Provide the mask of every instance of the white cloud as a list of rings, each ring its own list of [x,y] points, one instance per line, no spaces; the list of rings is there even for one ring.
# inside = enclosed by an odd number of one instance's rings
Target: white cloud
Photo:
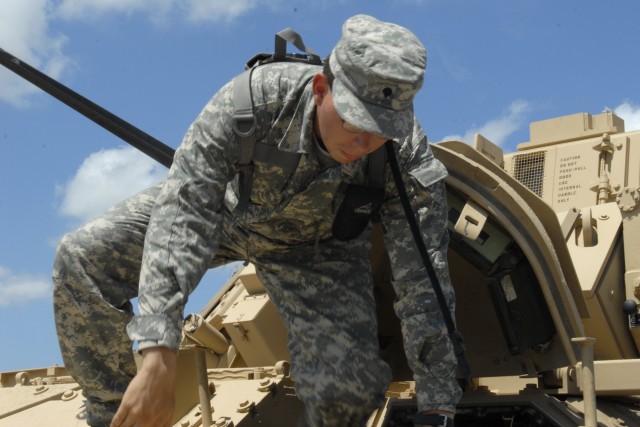
[[[615,114],[622,118],[625,122],[625,131],[631,131],[640,130],[640,106],[634,104],[628,101],[627,101],[614,108]]]
[[[145,0],[63,0],[57,10],[58,14],[66,18],[80,18],[90,14],[102,14],[106,12],[121,13],[131,13],[138,10],[152,9],[152,2]]]
[[[56,34],[49,28],[50,12],[52,5],[51,0],[22,0],[20,1],[2,1],[0,17],[0,47],[24,61],[57,79],[65,67],[69,66],[70,60],[62,51],[67,39],[63,34]],[[0,67],[0,99],[19,107],[24,107],[28,105],[28,95],[40,90],[3,67]]]
[[[179,11],[177,16],[186,18],[189,22],[223,22],[232,20],[258,5],[258,0],[139,0],[63,0],[56,13],[62,18],[75,20],[100,17],[106,14],[124,14],[129,15],[137,12],[149,15],[150,19],[155,22],[164,22],[170,15],[173,19]]]
[[[509,136],[520,128],[525,124],[527,113],[532,109],[526,100],[516,100],[510,104],[506,111],[496,119],[493,119],[480,126],[476,126],[466,131],[463,135],[457,134],[445,136],[442,140],[460,140],[472,144],[474,135],[478,133],[485,137],[497,145],[502,145]]]
[[[50,279],[44,276],[34,275],[20,275],[14,274],[7,268],[0,266],[0,307],[12,305],[19,302],[37,298],[50,298],[52,285]]]
[[[257,0],[188,0],[187,3],[187,18],[193,22],[211,22],[230,21],[257,6],[258,2]]]
[[[116,0],[0,0],[0,47],[25,62],[53,78],[58,80],[72,62],[71,57],[63,51],[69,38],[53,29],[57,20],[74,20],[81,21],[102,19],[107,15],[130,15],[136,13],[146,14],[154,24],[163,24],[169,21],[181,20],[194,23],[229,22],[262,4],[267,5],[277,4],[279,0]],[[37,88],[0,65],[0,100],[5,101],[17,107],[28,107],[30,94],[41,92]]]
[[[86,158],[72,179],[65,185],[59,188],[63,198],[60,208],[61,214],[73,217],[85,222],[96,217],[118,202],[160,181],[166,177],[167,170],[155,161],[130,146],[113,149],[105,150],[92,154]]]
[[[172,7],[181,2],[177,0],[63,0],[60,5],[56,10],[56,15],[61,18],[71,20],[75,20],[98,19],[107,14],[119,14],[130,15],[137,12],[148,14],[152,21],[159,21],[164,19],[169,13]]]

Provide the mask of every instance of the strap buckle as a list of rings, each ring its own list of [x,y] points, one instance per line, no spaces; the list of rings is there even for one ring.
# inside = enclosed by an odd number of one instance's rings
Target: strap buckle
[[[417,413],[413,418],[414,425],[418,427],[419,426],[424,426],[447,427],[453,427],[453,421],[447,416],[443,414],[429,414]]]

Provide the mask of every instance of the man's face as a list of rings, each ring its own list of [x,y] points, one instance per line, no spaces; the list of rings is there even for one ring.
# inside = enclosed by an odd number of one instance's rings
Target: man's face
[[[323,74],[319,73],[314,76],[313,83],[314,101],[316,105],[316,116],[314,128],[317,137],[321,139],[325,147],[333,159],[341,163],[348,163],[356,160],[378,149],[386,142],[386,138],[362,131],[342,120],[335,109],[331,91],[326,78]]]

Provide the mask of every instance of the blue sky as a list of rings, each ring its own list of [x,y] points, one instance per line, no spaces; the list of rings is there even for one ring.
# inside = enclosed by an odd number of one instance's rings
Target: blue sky
[[[0,46],[174,148],[191,122],[214,92],[237,73],[255,52],[272,52],[274,32],[290,26],[302,34],[306,43],[325,57],[339,38],[342,21],[353,14],[364,13],[408,27],[420,37],[429,51],[425,86],[415,102],[416,113],[432,142],[453,138],[469,141],[477,131],[509,151],[528,139],[528,122],[581,112],[597,114],[609,107],[625,119],[627,130],[640,129],[640,58],[638,54],[640,3],[634,1],[468,0],[307,1],[271,0],[0,0]],[[50,274],[56,245],[61,236],[130,194],[162,179],[166,171],[87,119],[0,67],[0,371],[62,364],[53,323]],[[198,311],[232,273],[233,267],[209,273],[188,304],[187,311]]]

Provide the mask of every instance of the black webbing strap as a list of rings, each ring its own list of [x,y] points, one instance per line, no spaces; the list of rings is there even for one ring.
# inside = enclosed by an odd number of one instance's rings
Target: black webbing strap
[[[368,155],[368,183],[371,188],[384,190],[384,171],[387,158],[385,149],[381,147]]]
[[[306,47],[300,35],[289,27],[275,34],[275,42],[274,53],[259,53],[247,61],[245,65],[245,69],[249,69],[264,64],[284,61],[291,62],[297,62],[318,65],[322,65],[323,61],[317,53],[310,48]],[[287,42],[292,44],[305,54],[295,53],[286,53]]]
[[[450,310],[440,284],[439,280],[429,257],[420,229],[409,200],[402,178],[394,148],[393,141],[386,141],[385,146],[395,184],[408,222],[418,250],[436,295],[437,300],[440,306],[447,329],[449,337],[452,343],[461,375],[468,381],[470,377],[470,368],[464,354],[464,347],[461,336],[457,330]]]
[[[248,202],[251,191],[253,179],[253,168],[251,164],[253,159],[256,141],[256,120],[253,108],[253,103],[251,91],[251,79],[253,68],[244,72],[235,79],[233,86],[234,110],[233,120],[235,133],[238,137],[239,147],[239,154],[237,166],[238,174],[239,199],[236,209],[244,210]]]
[[[255,115],[251,89],[251,76],[255,67],[270,62],[304,62],[318,65],[322,64],[321,58],[310,48],[306,47],[300,35],[289,27],[275,34],[274,54],[258,54],[248,61],[245,67],[246,71],[236,78],[233,89],[234,111],[233,119],[235,132],[238,137],[239,145],[239,154],[237,166],[239,199],[235,209],[243,211],[246,207],[250,198],[253,181],[253,160],[277,165],[288,171],[295,171],[299,162],[300,154],[280,151],[277,147],[257,142],[256,128],[257,122]],[[306,54],[301,55],[287,54],[287,41]]]
[[[241,139],[240,150],[238,162],[241,165],[249,164],[253,157],[254,145],[256,138],[255,130],[256,126],[256,120],[253,109],[253,104],[251,92],[251,76],[253,68],[244,72],[235,79],[233,88],[234,106],[234,131]]]
[[[238,183],[239,199],[235,209],[241,212],[245,210],[250,198],[253,181],[253,161],[258,161],[278,166],[290,172],[295,172],[302,154],[282,151],[277,146],[261,143],[258,139],[256,128],[257,122],[254,111],[251,90],[251,76],[253,67],[237,77],[233,84],[234,112],[233,120],[234,124],[234,130],[238,138],[239,148],[239,154],[237,166],[238,172]]]
[[[453,426],[453,420],[445,415],[443,414],[427,414],[417,413],[413,418],[413,422],[415,426],[425,426],[444,427]]]
[[[282,151],[275,145],[266,144],[259,141],[255,145],[255,151],[253,159],[265,163],[277,166],[291,173],[295,172],[300,161],[301,153]]]
[[[275,61],[285,61],[287,56],[286,48],[287,42],[289,42],[301,51],[304,52],[310,56],[309,62],[320,64],[322,61],[318,54],[310,48],[306,47],[301,37],[297,32],[290,28],[286,28],[277,33],[275,37],[275,48],[274,57]]]

